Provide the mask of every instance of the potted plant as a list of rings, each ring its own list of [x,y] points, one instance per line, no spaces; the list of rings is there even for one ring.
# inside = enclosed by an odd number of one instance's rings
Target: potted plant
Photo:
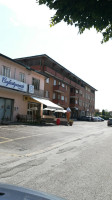
[[[17,121],[20,121],[20,115],[19,112],[16,116]]]
[[[72,126],[73,124],[73,120],[69,120],[69,125]]]

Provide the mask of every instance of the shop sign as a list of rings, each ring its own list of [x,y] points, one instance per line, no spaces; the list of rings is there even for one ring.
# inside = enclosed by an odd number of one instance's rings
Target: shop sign
[[[25,92],[27,92],[27,84],[13,79],[7,78],[9,77],[1,76],[0,74],[0,84],[1,86],[13,89]]]
[[[34,94],[34,85],[29,85],[29,93]]]

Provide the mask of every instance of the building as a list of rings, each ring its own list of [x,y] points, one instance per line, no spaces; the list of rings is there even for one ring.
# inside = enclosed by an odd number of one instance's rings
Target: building
[[[65,108],[70,107],[72,111],[72,118],[79,118],[82,116],[93,116],[95,111],[95,93],[96,89],[91,86],[87,83],[65,68],[48,56],[44,54],[42,55],[32,56],[28,57],[18,58],[14,60],[17,61],[28,66],[32,69],[37,70],[42,73],[46,76],[44,89],[45,95],[45,97],[49,99],[51,101]]]
[[[45,77],[42,73],[37,71],[32,68],[32,69],[26,65],[20,63],[2,54],[0,54],[0,122],[5,121],[9,122],[14,121],[15,121],[19,118],[26,118],[30,120],[33,120],[37,118],[37,116],[42,117],[43,113],[43,108],[50,107],[50,108],[61,109],[59,106],[54,104],[48,100],[44,98],[45,94],[44,93],[44,87]]]

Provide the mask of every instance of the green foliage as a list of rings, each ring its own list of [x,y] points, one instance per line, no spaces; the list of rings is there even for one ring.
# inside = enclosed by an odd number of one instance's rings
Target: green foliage
[[[107,42],[111,37],[112,39],[112,0],[36,0],[39,4],[40,5],[44,4],[50,8],[56,10],[56,11],[55,15],[51,18],[51,26],[53,26],[58,23],[62,21],[62,20],[68,24],[73,25],[73,24],[77,27],[79,28],[79,32],[80,34],[84,32],[86,30],[84,29],[89,29],[93,27],[97,30],[95,31],[102,33],[103,37],[102,43],[105,42]]]
[[[108,120],[110,117],[111,116],[100,115],[100,117],[104,119],[104,120]]]
[[[106,116],[105,115],[105,110],[102,110],[102,115]]]
[[[109,112],[108,111],[103,109],[101,115],[101,117],[105,119],[106,120],[107,120],[111,117]]]
[[[101,114],[101,112],[95,112],[95,116],[100,116]]]

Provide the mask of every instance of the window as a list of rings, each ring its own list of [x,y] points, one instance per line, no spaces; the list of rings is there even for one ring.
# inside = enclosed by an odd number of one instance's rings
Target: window
[[[54,80],[54,85],[56,85],[56,80]]]
[[[74,91],[74,89],[72,88],[70,88],[70,92],[73,93]]]
[[[77,89],[76,91],[77,95],[79,93]]]
[[[32,85],[34,85],[34,89],[39,90],[40,88],[40,80],[35,78],[32,78]]]
[[[90,95],[88,93],[88,98],[90,101]]]
[[[85,89],[90,92],[90,87],[89,89],[86,85]]]
[[[3,71],[2,75],[10,78],[10,68],[5,66],[3,66]]]
[[[79,100],[79,105],[82,106],[82,100]]]
[[[75,103],[75,100],[72,98],[70,98],[70,103]]]
[[[67,104],[67,97],[65,97],[65,101]]]
[[[47,78],[46,81],[46,83],[49,83],[49,78]]]
[[[66,84],[62,83],[62,87],[65,87],[65,85]]]
[[[61,84],[59,81],[59,86]]]
[[[14,79],[16,79],[16,67],[14,70]]]
[[[47,90],[45,93],[45,97],[48,98],[49,96],[49,92]]]
[[[61,100],[64,101],[64,96],[61,96]]]
[[[75,103],[78,104],[78,100],[75,100]]]
[[[58,99],[60,99],[60,93],[58,96]]]
[[[90,92],[90,88],[88,88],[89,93]]]
[[[19,75],[20,79],[18,79],[22,82],[25,82],[25,74],[20,72]]]
[[[80,95],[82,95],[82,90],[80,90]]]
[[[53,98],[54,100],[56,96],[54,92],[53,94]]]

